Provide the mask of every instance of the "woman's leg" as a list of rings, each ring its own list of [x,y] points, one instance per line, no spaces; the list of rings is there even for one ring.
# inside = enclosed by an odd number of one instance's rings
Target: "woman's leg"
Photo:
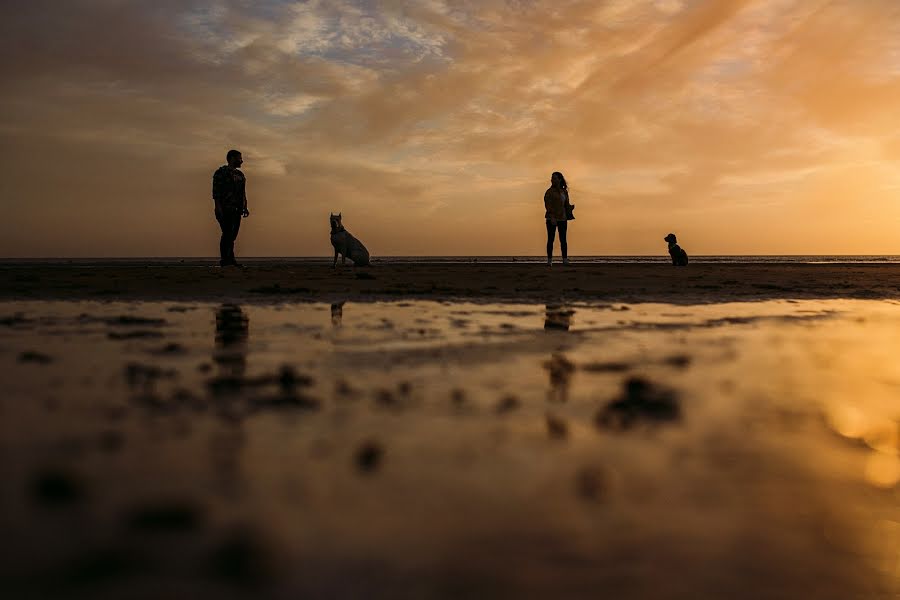
[[[556,224],[549,219],[546,220],[547,236],[547,252],[548,264],[552,259],[552,254],[556,231]]]
[[[562,257],[564,262],[567,262],[567,221],[559,221],[558,224],[560,243]]]

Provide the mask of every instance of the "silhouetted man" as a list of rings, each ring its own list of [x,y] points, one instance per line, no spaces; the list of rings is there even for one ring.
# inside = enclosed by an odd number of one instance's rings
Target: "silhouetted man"
[[[231,149],[226,156],[227,164],[220,167],[213,175],[212,188],[212,194],[215,204],[215,216],[222,230],[222,235],[220,241],[220,266],[240,266],[236,261],[234,253],[234,245],[241,223],[241,218],[249,216],[246,193],[246,178],[239,168],[242,164],[242,154],[237,150]]]

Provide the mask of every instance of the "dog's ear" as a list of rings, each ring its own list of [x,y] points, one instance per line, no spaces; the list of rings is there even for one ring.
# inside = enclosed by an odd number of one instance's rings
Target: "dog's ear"
[[[340,218],[342,213],[340,212],[336,215]]]

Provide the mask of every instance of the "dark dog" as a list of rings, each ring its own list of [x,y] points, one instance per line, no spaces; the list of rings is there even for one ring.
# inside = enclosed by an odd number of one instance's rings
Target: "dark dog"
[[[668,250],[672,260],[672,264],[675,266],[688,266],[688,257],[686,251],[677,244],[677,239],[674,233],[669,233],[664,239],[668,244]]]
[[[331,230],[330,239],[334,249],[334,256],[333,269],[336,265],[338,254],[340,254],[342,259],[342,265],[348,257],[355,266],[368,266],[370,262],[369,252],[363,244],[343,227],[341,214],[339,212],[337,215],[331,214],[330,218]]]

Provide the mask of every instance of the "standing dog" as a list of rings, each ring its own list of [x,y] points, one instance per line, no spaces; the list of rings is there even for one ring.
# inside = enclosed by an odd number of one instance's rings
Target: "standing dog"
[[[343,227],[341,213],[336,214],[338,215],[330,214],[330,218],[331,232],[330,237],[331,243],[334,248],[334,257],[333,268],[336,267],[337,258],[340,253],[343,265],[345,261],[348,257],[355,266],[369,266],[369,253],[365,246],[349,232]]]
[[[687,266],[688,262],[688,257],[686,251],[677,244],[677,239],[674,233],[669,233],[664,239],[668,244],[668,250],[672,260],[672,264],[675,266]]]

